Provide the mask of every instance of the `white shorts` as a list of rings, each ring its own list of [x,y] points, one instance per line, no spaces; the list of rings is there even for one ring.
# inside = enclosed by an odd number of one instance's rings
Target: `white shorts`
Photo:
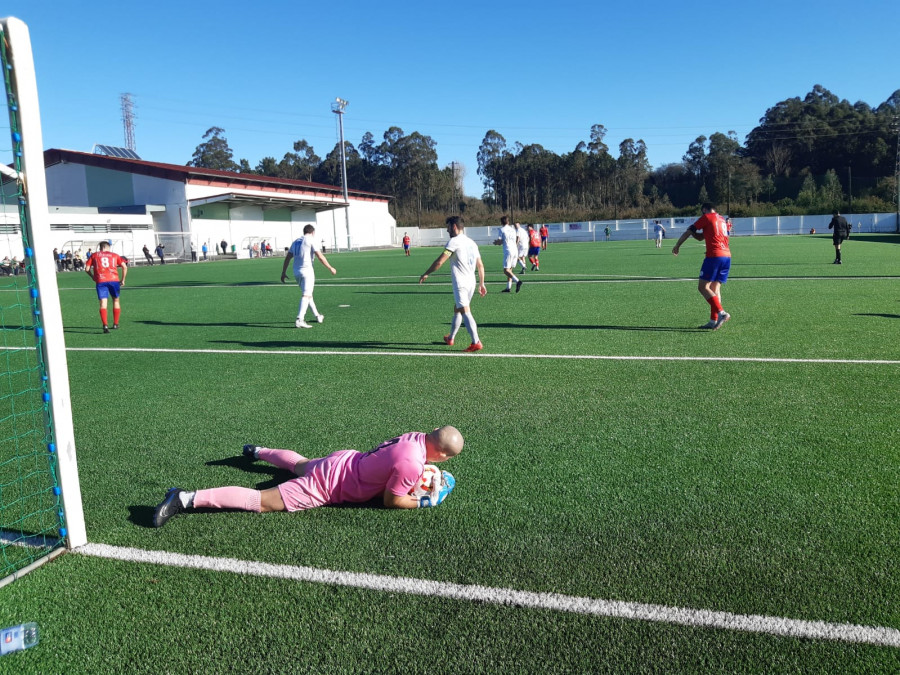
[[[527,247],[523,248],[519,248],[518,252],[518,256],[521,258],[527,256],[528,252],[528,251]]]
[[[296,278],[301,289],[302,295],[312,296],[315,283],[315,274],[313,270],[300,270],[300,276]]]
[[[518,255],[517,252],[504,252],[504,256],[503,269],[510,269],[514,267],[518,259]]]
[[[475,292],[475,287],[458,287],[454,285],[453,288],[454,301],[457,308],[468,307],[470,305]]]

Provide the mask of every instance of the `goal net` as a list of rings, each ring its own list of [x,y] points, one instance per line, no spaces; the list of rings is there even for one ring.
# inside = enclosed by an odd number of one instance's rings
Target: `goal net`
[[[0,19],[0,50],[8,115],[0,120],[1,219],[0,237],[8,254],[0,262],[0,586],[10,582],[64,550],[86,543],[73,435],[69,386],[62,322],[50,234],[39,111],[28,27],[16,18]]]

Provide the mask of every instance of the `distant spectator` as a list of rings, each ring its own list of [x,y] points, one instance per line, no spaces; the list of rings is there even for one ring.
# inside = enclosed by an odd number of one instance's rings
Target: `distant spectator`
[[[201,248],[203,259],[204,261],[208,259],[208,247],[206,243],[204,242]]]
[[[60,256],[59,253],[58,248],[54,248],[53,251],[54,262],[58,272],[62,271],[61,270]],[[8,263],[8,258],[7,261]]]
[[[192,262],[197,262],[197,254],[194,243],[190,241],[190,253]]]
[[[165,244],[159,243],[155,250],[156,255],[160,258],[160,264],[166,264],[164,256],[164,252]]]
[[[265,251],[267,256],[271,258],[273,250],[271,245],[270,242],[266,242]]]
[[[67,271],[72,271],[73,267],[73,260],[74,256],[71,250],[68,250],[65,255],[65,261],[64,263]]]
[[[220,244],[221,246],[222,254],[225,255],[227,251],[227,242],[223,239]]]
[[[153,258],[147,245],[145,243],[142,250],[148,263],[152,266],[155,264]]]

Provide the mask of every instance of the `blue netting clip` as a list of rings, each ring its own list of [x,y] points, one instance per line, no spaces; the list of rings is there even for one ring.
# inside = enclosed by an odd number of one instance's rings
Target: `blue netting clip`
[[[57,496],[59,496],[61,493],[61,488],[58,486],[54,486],[53,489],[53,494]]]
[[[51,399],[50,395],[48,392],[44,392],[42,395],[42,400],[45,402],[49,402]]]
[[[44,336],[44,331],[42,327],[36,327],[35,329],[35,333],[36,337],[40,338]]]
[[[54,453],[56,451],[56,447],[54,443],[50,442],[47,446],[47,448],[50,453]]]

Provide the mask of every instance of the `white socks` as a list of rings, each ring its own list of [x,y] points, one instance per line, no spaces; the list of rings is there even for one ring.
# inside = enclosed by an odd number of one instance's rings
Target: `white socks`
[[[480,342],[477,331],[477,325],[471,312],[467,312],[462,315],[462,319],[465,323],[467,329],[470,334],[472,341],[472,343],[476,343]]]
[[[452,340],[454,339],[462,323],[463,319],[463,315],[458,312],[454,312],[453,320],[451,325],[450,338]]]

